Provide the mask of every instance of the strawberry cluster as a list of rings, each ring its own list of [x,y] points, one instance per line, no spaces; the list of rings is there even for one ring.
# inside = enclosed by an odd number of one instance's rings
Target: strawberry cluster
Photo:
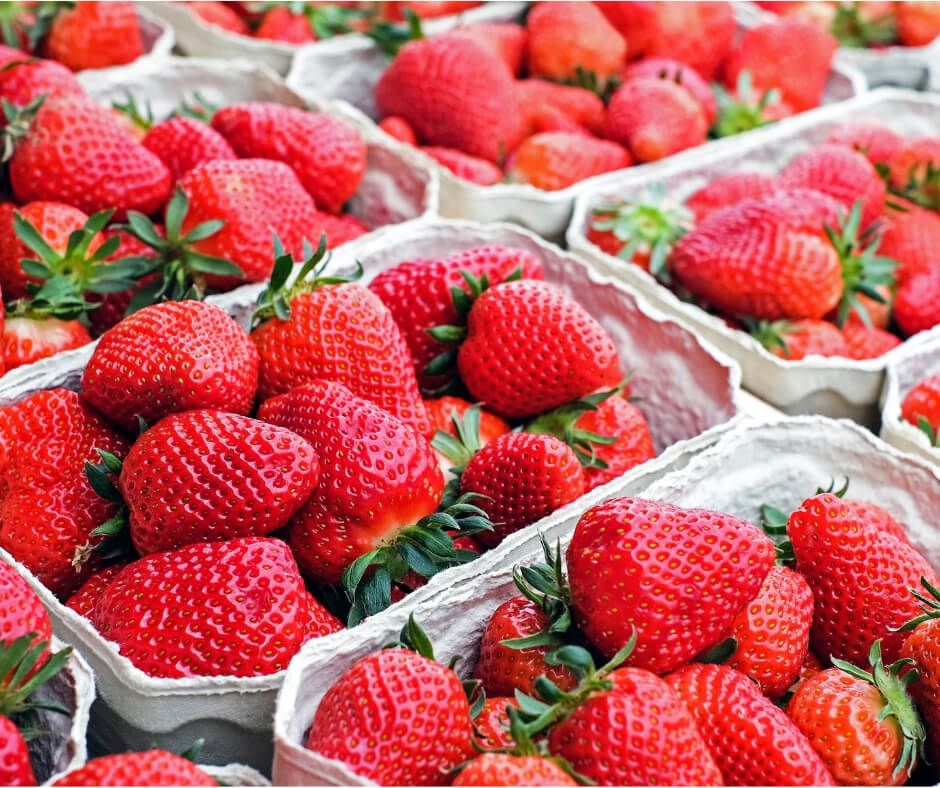
[[[785,21],[756,27],[738,35],[731,3],[546,2],[534,5],[523,26],[510,23],[478,23],[402,45],[376,86],[375,99],[385,132],[420,149],[461,178],[484,185],[510,181],[548,190],[562,189],[594,175],[660,159],[718,137],[745,131],[819,105],[837,41],[806,22]]]
[[[940,203],[937,198],[938,144],[934,138],[903,138],[878,121],[862,119],[834,128],[825,142],[795,157],[777,176],[745,171],[716,178],[680,203],[658,187],[641,196],[595,205],[586,237],[603,251],[644,268],[685,299],[718,313],[733,327],[750,331],[771,353],[791,361],[810,355],[842,357],[859,360],[878,357],[901,344],[901,339],[940,324],[936,295],[940,290]]]
[[[426,636],[411,618],[398,643],[354,663],[321,699],[305,741],[307,747],[380,784],[452,785],[664,785],[902,785],[912,778],[922,761],[934,762],[940,730],[937,701],[940,696],[940,594],[935,571],[909,542],[904,527],[875,503],[842,499],[846,490],[816,493],[790,514],[764,505],[762,529],[732,515],[634,498],[610,499],[583,514],[564,555],[543,542],[545,562],[515,567],[514,576],[520,593],[498,606],[483,629],[473,682],[461,684],[455,672],[436,661]]]

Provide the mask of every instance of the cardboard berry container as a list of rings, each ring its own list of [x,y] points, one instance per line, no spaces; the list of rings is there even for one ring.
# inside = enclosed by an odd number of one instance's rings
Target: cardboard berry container
[[[940,466],[940,448],[932,447],[927,434],[901,417],[901,407],[904,399],[911,389],[929,376],[940,373],[940,332],[932,331],[927,335],[911,340],[897,353],[893,354],[887,365],[884,385],[881,398],[881,438],[901,450],[922,456],[935,464]]]
[[[365,281],[394,263],[417,257],[446,254],[483,244],[505,244],[532,250],[543,262],[546,279],[565,288],[610,331],[625,366],[634,370],[630,389],[644,399],[637,403],[649,421],[658,456],[605,486],[595,489],[542,521],[510,537],[494,554],[500,555],[544,527],[570,520],[614,490],[636,491],[657,476],[679,467],[741,419],[740,372],[736,364],[702,342],[691,332],[646,305],[631,289],[592,271],[584,262],[519,227],[436,220],[389,227],[334,250],[334,271],[352,270],[357,260],[365,267]],[[57,635],[81,650],[96,671],[99,699],[92,718],[91,743],[115,751],[158,746],[179,753],[200,736],[207,740],[200,757],[211,763],[243,762],[267,774],[271,764],[273,745],[271,731],[276,695],[285,673],[249,678],[211,677],[176,679],[151,678],[118,653],[117,646],[101,637],[88,621],[54,599],[50,592],[23,570],[48,609]],[[34,364],[0,380],[0,406],[17,402],[44,388],[65,387],[80,391],[81,375],[93,348],[88,346]],[[210,299],[247,326],[261,285],[253,285]],[[455,568],[434,577],[420,593],[430,597],[443,593],[454,575],[468,570]],[[313,650],[330,650],[330,642],[344,634],[338,633],[319,640]],[[0,558],[12,559],[0,550]]]
[[[607,489],[604,498],[633,495],[687,507],[705,508],[729,513],[758,523],[760,506],[767,502],[789,512],[832,478],[850,477],[849,497],[869,499],[884,506],[907,527],[911,541],[935,567],[940,567],[940,533],[934,525],[940,500],[940,475],[935,467],[918,458],[897,451],[853,423],[810,416],[761,423],[750,420],[735,427],[682,468],[657,478],[644,488]],[[355,661],[394,641],[411,613],[432,639],[438,660],[446,664],[452,655],[463,655],[456,670],[463,677],[472,676],[484,627],[496,607],[518,593],[511,574],[514,564],[542,560],[538,535],[530,531],[453,574],[448,589],[436,595],[420,590],[391,610],[334,639],[321,650],[305,646],[292,661],[280,693],[275,720],[275,757],[272,780],[278,785],[372,785],[341,763],[307,750],[303,745],[322,696]],[[579,517],[573,511],[542,527],[549,542],[567,545]]]
[[[849,418],[877,429],[879,417],[878,401],[886,367],[901,351],[900,346],[879,358],[858,361],[836,358],[811,357],[797,361],[786,361],[770,353],[746,332],[729,327],[724,320],[682,300],[640,267],[603,252],[585,237],[595,205],[614,199],[642,195],[649,186],[661,183],[667,195],[681,202],[716,177],[741,172],[779,173],[793,157],[824,141],[835,127],[853,119],[872,118],[886,122],[892,129],[906,136],[933,134],[940,123],[940,96],[898,89],[882,88],[839,104],[807,112],[740,139],[735,146],[671,161],[655,171],[635,172],[628,170],[600,177],[591,189],[579,195],[566,236],[568,247],[599,270],[635,287],[660,309],[682,322],[738,361],[742,365],[744,387],[777,408],[791,414],[810,413]],[[926,333],[940,335],[940,326]]]
[[[185,55],[226,59],[234,58],[243,59],[270,67],[280,74],[286,74],[290,68],[292,60],[302,45],[241,35],[208,23],[189,9],[184,2],[147,2],[148,11],[169,26],[174,33],[180,51]],[[457,14],[425,20],[421,24],[426,33],[439,32],[465,23],[503,21],[515,18],[524,10],[525,4],[520,2],[489,2]],[[326,41],[357,51],[364,44],[371,45],[371,40],[359,34],[347,34]]]
[[[425,164],[438,172],[441,182],[440,213],[446,217],[484,222],[507,221],[518,223],[553,241],[560,241],[568,224],[576,196],[593,189],[595,183],[606,175],[592,177],[564,189],[553,191],[542,190],[527,184],[499,184],[481,186],[459,178],[429,157],[404,143],[394,141],[396,145],[416,151]],[[374,100],[375,87],[388,63],[387,58],[371,44],[363,43],[352,48],[331,41],[302,48],[295,57],[287,79],[288,85],[298,93],[311,99],[320,96],[343,99],[360,111],[360,123],[374,127],[379,115]],[[830,73],[822,103],[841,102],[867,90],[867,84],[861,72],[849,66],[834,65]],[[662,161],[633,166],[619,172],[632,174],[653,171],[665,162],[712,155],[712,151],[733,149],[744,139],[756,132],[710,142],[682,152]]]

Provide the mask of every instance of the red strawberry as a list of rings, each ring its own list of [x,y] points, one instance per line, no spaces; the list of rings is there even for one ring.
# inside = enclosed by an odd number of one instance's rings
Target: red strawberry
[[[615,92],[609,103],[606,132],[609,138],[626,146],[639,162],[648,162],[658,160],[704,142],[708,131],[706,116],[701,104],[687,91],[675,83],[653,78],[642,78],[629,81]]]
[[[901,191],[908,197],[919,205],[936,210],[940,203],[940,193],[937,172],[940,167],[940,137],[916,137],[904,139],[904,143],[889,162],[890,166],[888,181],[890,185]]]
[[[633,162],[629,151],[618,143],[566,131],[547,131],[530,136],[515,150],[507,164],[507,175],[512,181],[531,184],[537,188],[548,190],[560,190],[596,175],[630,166]]]
[[[856,500],[844,500],[843,504],[851,514],[861,520],[866,528],[873,529],[893,536],[904,542],[910,543],[905,528],[888,512],[883,508],[871,502]]]
[[[701,106],[705,114],[706,121],[709,127],[714,123],[717,117],[717,106],[715,96],[710,86],[694,68],[681,62],[665,57],[649,57],[634,63],[629,63],[621,70],[620,77],[623,82],[639,79],[652,78],[674,82],[686,90]]]
[[[48,659],[48,644],[52,636],[51,624],[45,608],[39,598],[26,581],[14,568],[5,563],[0,563],[0,643],[0,651],[9,646],[16,640],[27,635],[32,635],[29,641],[31,648],[43,644],[41,655],[35,664],[37,669]],[[0,675],[0,691],[7,689],[11,675]],[[0,708],[2,708],[2,692],[0,692]]]
[[[414,131],[405,119],[397,116],[390,116],[385,118],[378,124],[381,129],[394,138],[409,145],[416,146],[418,142]]]
[[[156,124],[149,129],[141,141],[142,146],[154,153],[164,164],[170,172],[174,181],[178,180],[186,173],[198,165],[209,161],[237,159],[237,157],[226,139],[211,127],[200,121],[187,117],[177,116]]]
[[[842,331],[832,323],[817,319],[803,319],[794,321],[779,321],[771,323],[760,323],[754,333],[755,337],[773,354],[789,361],[801,360],[808,356],[845,357],[850,354]]]
[[[192,0],[186,4],[190,10],[204,21],[210,24],[240,35],[250,35],[251,31],[239,15],[227,3],[214,0]]]
[[[0,69],[0,97],[19,108],[25,107],[41,95],[52,96],[85,96],[85,91],[72,72],[60,63],[50,60],[34,60],[20,63]]]
[[[76,393],[61,388],[40,392],[0,410],[0,492],[0,545],[22,563],[59,598],[67,598],[95,569],[96,561],[89,556],[90,546],[97,541],[90,533],[117,513],[117,507],[99,497],[91,487],[84,472],[85,462],[98,460],[98,447],[122,457],[128,449],[128,443],[113,431]]]
[[[165,751],[150,750],[143,752],[126,753],[95,758],[59,778],[53,785],[58,786],[116,786],[129,785],[210,786],[218,785],[216,780],[189,760]]]
[[[924,729],[906,689],[914,675],[899,676],[908,664],[900,662],[887,666],[883,664],[879,644],[875,641],[870,652],[871,673],[840,660],[834,660],[837,666],[820,672],[801,683],[787,707],[787,713],[825,763],[838,785],[902,785],[907,781],[922,751],[925,734]]]
[[[192,543],[252,536],[264,536],[284,526],[312,492],[319,477],[319,463],[313,450],[303,438],[285,429],[239,415],[209,410],[193,410],[169,415],[139,437],[123,461],[117,485],[129,509],[129,529],[135,547],[141,555],[179,548]],[[207,465],[203,457],[212,456],[215,460]]]
[[[848,357],[857,360],[877,358],[901,345],[901,340],[893,334],[880,328],[866,326],[859,320],[854,321],[849,320],[842,329],[843,336],[848,350]]]
[[[344,629],[342,622],[326,609],[309,591],[306,595],[308,602],[308,610],[306,618],[306,640],[329,635]]]
[[[605,110],[603,102],[594,92],[578,87],[558,84],[541,79],[527,79],[517,81],[516,85],[520,98],[522,114],[527,118],[527,126],[531,125],[534,118],[547,108],[558,111],[576,125],[595,134],[602,133],[605,121]]]
[[[579,784],[556,764],[547,758],[535,755],[524,756],[501,753],[483,753],[471,760],[454,779],[451,786],[574,786]]]
[[[461,438],[460,431],[474,425],[466,421],[467,412],[474,404],[455,396],[444,396],[440,398],[423,400],[436,437],[438,430],[456,439]],[[510,432],[510,426],[506,421],[484,409],[477,407],[476,436],[471,434],[470,441],[481,448],[502,435]],[[449,458],[435,446],[436,439],[432,445],[446,475],[454,465],[454,461]]]
[[[316,41],[317,37],[305,15],[296,13],[288,6],[273,6],[266,11],[254,34],[258,38],[279,41],[294,44],[303,44]]]
[[[84,2],[76,5],[75,9],[60,12],[55,18],[45,40],[45,49],[52,58],[64,64],[74,71],[86,69],[101,68],[129,63],[145,54],[137,12],[133,2]]]
[[[82,586],[69,597],[65,604],[80,615],[91,620],[93,610],[102,594],[121,570],[130,563],[129,559],[119,563],[113,564],[92,574]]]
[[[20,139],[9,163],[9,175],[15,198],[22,203],[43,200],[64,202],[88,213],[115,208],[115,219],[123,218],[128,210],[137,210],[148,215],[161,207],[169,196],[171,182],[170,173],[159,159],[136,142],[114,118],[110,112],[86,97],[62,95],[45,99]],[[105,7],[122,3],[100,3]],[[67,135],[61,133],[61,129],[68,129]]]
[[[779,186],[775,177],[755,172],[744,172],[716,178],[687,198],[684,204],[694,213],[696,222],[701,222],[710,214],[722,208],[749,198],[757,198],[777,191]]]
[[[940,375],[931,375],[909,390],[902,401],[901,412],[902,418],[918,427],[924,419],[935,435],[940,429]]]
[[[480,185],[490,185],[501,182],[503,178],[503,172],[491,162],[481,158],[473,156],[451,148],[431,146],[420,147],[423,152],[458,177]]]
[[[917,604],[906,589],[917,586],[922,576],[935,583],[937,576],[925,559],[909,543],[869,525],[833,493],[823,493],[808,499],[788,518],[787,530],[796,558],[796,568],[808,581],[816,601],[811,641],[814,652],[846,660],[857,665],[865,665],[872,643],[880,638],[886,659],[895,660],[898,656],[904,635],[893,630],[918,614]]]
[[[327,242],[326,247],[330,250],[364,235],[371,231],[365,223],[355,215],[346,213],[335,215],[317,211],[315,221],[319,232],[326,235]],[[312,233],[316,237],[316,232]]]
[[[513,706],[518,708],[518,701],[513,697],[487,696],[479,712],[473,721],[477,742],[486,750],[501,748],[511,748],[515,745],[509,733],[510,720],[507,711],[507,706]]]
[[[426,2],[414,3],[407,0],[390,0],[378,11],[392,21],[405,21],[405,9],[411,11],[422,20],[460,13],[482,4],[468,0],[430,0]]]
[[[665,677],[665,681],[675,690],[695,719],[699,729],[722,774],[723,784],[732,786],[765,785],[835,785],[822,760],[805,737],[783,710],[774,705],[746,675],[724,665],[692,664],[678,669]]]
[[[489,48],[502,59],[513,76],[517,75],[522,67],[523,59],[526,53],[528,40],[528,30],[517,23],[497,22],[477,22],[461,25],[456,31],[472,37]]]
[[[216,112],[212,119],[212,127],[226,138],[236,153],[243,158],[261,158],[281,161],[289,165],[319,208],[331,213],[338,213],[342,207],[357,191],[365,173],[367,148],[358,130],[345,121],[329,115],[274,103],[257,101],[230,105]]]
[[[866,156],[872,164],[888,164],[905,142],[903,138],[881,122],[876,120],[861,119],[843,124],[832,131],[827,139],[826,143],[843,145],[852,148]]]
[[[30,761],[30,755],[26,744],[16,724],[6,717],[0,715],[0,782],[8,786],[36,786],[37,782]]]
[[[678,667],[719,641],[742,606],[756,595],[774,560],[774,545],[754,526],[733,516],[702,510],[686,509],[640,499],[619,498],[597,505],[580,518],[566,553],[575,617],[587,637],[604,655],[613,655],[636,632],[638,644],[629,658],[631,664],[663,673]]]
[[[92,614],[93,623],[102,635],[118,644],[121,654],[150,676],[159,677],[268,675],[283,670],[307,637],[306,618],[310,609],[303,583],[287,545],[273,538],[249,537],[220,542],[197,543],[176,550],[149,555],[125,567],[104,590]]]
[[[935,587],[929,585],[917,591],[922,613],[904,625],[903,630],[910,633],[902,645],[901,658],[913,660],[915,668],[919,674],[919,680],[911,685],[910,691],[917,703],[927,728],[930,761],[935,764],[940,753],[940,627],[937,622],[940,609],[940,594]]]
[[[940,33],[940,15],[936,6],[929,2],[900,2],[895,5],[895,13],[898,29],[898,35],[902,43],[906,46],[925,46],[931,43]]]
[[[900,286],[895,297],[893,315],[896,323],[904,336],[911,336],[921,331],[927,330],[940,323],[940,265],[932,264],[922,270],[907,277]]]
[[[622,377],[616,349],[607,331],[589,315],[587,311],[557,286],[534,280],[522,280],[502,284],[485,291],[474,304],[468,315],[467,336],[458,353],[458,365],[462,379],[475,399],[486,403],[490,410],[508,419],[529,417],[583,397],[600,388],[616,385]],[[554,360],[549,368],[544,363],[545,357]]]
[[[82,388],[86,399],[110,420],[131,433],[138,429],[138,416],[150,424],[172,413],[201,408],[247,414],[252,407],[257,386],[258,354],[245,331],[217,306],[195,301],[157,303],[125,319],[102,336],[83,373]]]
[[[898,283],[902,283],[911,276],[927,268],[940,259],[940,217],[933,211],[909,203],[904,206],[907,210],[887,210],[885,224],[879,247],[879,253],[898,262],[898,267],[895,272]]]
[[[395,115],[403,118],[412,126],[421,144],[455,148],[496,163],[518,144],[523,132],[518,96],[513,81],[502,60],[489,49],[468,36],[443,34],[407,43],[381,77],[376,88],[376,102],[382,116]]]
[[[64,321],[55,318],[19,317],[14,314],[6,317],[0,342],[4,366],[6,371],[55,355],[60,352],[84,346],[93,341],[86,328],[77,320]]]
[[[623,38],[593,3],[563,2],[542,2],[536,4],[527,17],[526,25],[528,32],[528,70],[534,76],[560,81],[577,79],[579,73],[591,73],[601,85],[617,73],[624,62],[627,51]]]

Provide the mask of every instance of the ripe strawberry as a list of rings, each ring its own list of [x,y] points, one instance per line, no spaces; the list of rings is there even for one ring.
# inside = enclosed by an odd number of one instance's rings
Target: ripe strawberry
[[[685,206],[693,212],[696,222],[701,222],[709,215],[722,208],[749,198],[756,198],[773,193],[780,188],[776,177],[755,172],[743,172],[715,178],[698,190],[685,200]]]
[[[878,120],[860,119],[842,124],[833,130],[826,140],[826,144],[840,144],[851,148],[864,155],[873,164],[889,164],[904,143],[903,138]]]
[[[204,21],[210,24],[240,35],[250,35],[251,31],[243,19],[227,3],[214,0],[191,0],[186,5],[192,12]]]
[[[722,774],[723,785],[835,785],[822,760],[805,737],[783,710],[774,705],[746,675],[724,665],[702,664],[693,663],[680,668],[664,677],[665,682],[674,689],[693,716],[702,735]]]
[[[796,570],[805,577],[813,591],[815,606],[811,642],[814,652],[864,665],[873,642],[880,638],[886,659],[895,660],[898,656],[904,635],[892,630],[918,614],[917,605],[906,589],[917,585],[923,576],[933,583],[937,576],[924,558],[908,543],[869,525],[833,493],[822,493],[808,499],[788,519],[787,530],[796,558]],[[858,588],[868,589],[859,595]]]
[[[514,755],[502,753],[482,753],[471,760],[454,779],[451,784],[457,786],[574,786],[579,784],[556,764],[547,758],[536,755]]]
[[[240,157],[270,159],[284,162],[292,168],[298,179],[320,209],[336,214],[357,191],[365,173],[367,148],[358,130],[344,120],[328,115],[270,102],[256,101],[230,105],[216,112],[212,119],[212,127],[224,137]]]
[[[217,785],[216,780],[189,760],[169,752],[158,750],[104,756],[92,759],[80,767],[69,772],[58,779],[53,785],[58,786],[120,786],[125,785],[212,786]]]
[[[47,587],[60,598],[67,598],[97,567],[90,547],[101,540],[92,537],[92,531],[117,513],[117,507],[99,497],[90,485],[84,471],[85,462],[98,460],[97,447],[122,457],[128,449],[128,443],[110,428],[76,393],[62,389],[41,391],[0,411],[0,545],[22,563]]]
[[[462,25],[455,31],[469,36],[493,51],[506,65],[512,75],[516,76],[521,69],[528,45],[528,30],[517,23],[501,22],[476,22]]]
[[[907,780],[922,752],[925,734],[921,721],[906,689],[917,674],[907,670],[906,661],[884,666],[878,641],[874,641],[868,656],[872,669],[871,673],[841,660],[834,660],[835,667],[820,672],[801,683],[787,707],[787,713],[825,763],[838,785],[903,785]]]
[[[841,46],[859,48],[880,48],[897,42],[897,27],[895,15],[896,4],[884,1],[877,1],[863,4],[846,4],[838,3],[830,9],[828,19],[824,19],[824,12],[820,9],[817,16],[808,15],[813,19],[819,19],[817,25],[829,30],[836,38]]]
[[[900,2],[895,4],[895,13],[898,29],[898,36],[904,46],[925,46],[931,43],[940,33],[940,15],[937,8],[933,3],[925,2]]]
[[[808,356],[839,357],[847,357],[849,353],[845,338],[841,330],[832,323],[817,319],[803,319],[794,321],[760,322],[754,331],[754,336],[770,353],[789,361],[801,360]]]
[[[378,124],[381,129],[397,140],[413,146],[417,145],[418,141],[414,131],[405,119],[397,116],[390,116],[385,118]]]
[[[195,301],[161,303],[145,308],[122,321],[102,336],[83,373],[82,387],[85,398],[112,422],[131,433],[138,429],[138,417],[151,424],[172,413],[201,408],[247,414],[253,405],[258,379],[258,353],[245,331],[217,306]]]
[[[287,289],[286,282],[292,271],[293,261],[290,255],[278,255],[268,290],[259,297],[259,307],[254,316],[251,336],[260,356],[259,379],[259,396],[264,399],[287,392],[300,385],[318,380],[331,380],[341,383],[356,395],[367,399],[403,421],[423,435],[430,435],[432,431],[418,388],[407,346],[395,323],[393,315],[372,291],[353,282],[322,277],[323,242],[320,248],[307,260],[291,286]]]
[[[915,137],[905,139],[903,144],[890,161],[888,184],[917,204],[935,210],[940,206],[940,189],[938,185],[940,166],[940,137]]]
[[[80,615],[91,620],[93,611],[102,594],[121,570],[130,563],[130,559],[110,565],[92,574],[84,584],[69,597],[65,604]]]
[[[629,658],[630,664],[664,673],[677,667],[718,642],[744,604],[755,597],[774,560],[774,545],[753,525],[730,515],[678,507],[634,498],[618,498],[595,506],[580,518],[566,554],[575,617],[586,636],[604,655],[612,655],[626,643],[635,630],[638,644]],[[659,601],[669,595],[672,602],[665,608]],[[694,581],[691,586],[680,579],[691,577]],[[630,607],[623,607],[623,600],[630,600]]]
[[[694,68],[684,63],[665,57],[648,57],[636,62],[627,64],[620,73],[620,78],[624,83],[636,79],[654,78],[676,83],[687,91],[701,106],[705,114],[706,121],[709,127],[713,125],[717,117],[717,106],[715,96],[710,86]]]
[[[355,215],[346,213],[335,215],[316,210],[316,226],[319,232],[326,236],[327,243],[326,248],[330,250],[364,235],[371,231],[371,228]],[[316,236],[317,231],[313,231],[312,235]]]
[[[85,92],[75,76],[68,68],[53,60],[36,60],[19,63],[0,69],[0,97],[18,108],[24,108],[41,95],[52,96],[84,96]]]
[[[456,14],[482,4],[468,0],[428,0],[428,2],[414,3],[407,0],[389,0],[378,13],[384,14],[392,21],[402,21],[406,20],[405,11],[410,10],[421,19],[427,19]]]
[[[378,296],[390,311],[408,346],[421,391],[432,393],[450,384],[456,376],[451,366],[457,350],[454,341],[444,343],[430,335],[429,330],[437,326],[458,325],[466,318],[466,305],[461,298],[459,313],[451,288],[459,288],[473,298],[474,290],[460,272],[465,271],[482,285],[484,275],[489,286],[497,285],[519,269],[523,278],[543,279],[541,262],[534,254],[522,249],[493,245],[477,247],[455,253],[442,260],[421,259],[401,262],[379,273],[369,285],[369,289]],[[429,365],[445,353],[449,355],[442,358],[440,371],[433,369],[428,373]]]
[[[877,358],[901,345],[901,340],[893,334],[880,328],[866,326],[859,320],[854,321],[850,320],[842,329],[843,336],[848,350],[848,357],[857,360]]]
[[[924,429],[924,426],[929,427],[930,431],[927,436],[935,436],[940,430],[940,375],[935,374],[928,377],[909,390],[902,401],[901,412],[902,418],[911,423]]]
[[[909,539],[905,528],[888,512],[883,508],[871,502],[858,500],[844,500],[843,504],[851,514],[861,520],[865,527],[891,535],[904,542],[909,543]]]
[[[513,697],[487,696],[478,714],[473,720],[477,743],[485,750],[490,750],[500,748],[511,748],[515,745],[509,731],[510,723],[507,711],[508,706],[519,707],[518,701]]]
[[[5,563],[0,563],[0,646],[0,651],[8,647],[19,638],[29,635],[29,646],[35,648],[41,646],[36,664],[39,668],[49,657],[48,643],[52,636],[51,624],[45,608],[39,598],[26,581],[13,567]],[[0,675],[0,691],[6,690],[12,675]]]
[[[593,92],[579,87],[558,84],[541,79],[532,78],[517,81],[516,85],[521,104],[521,111],[526,119],[527,128],[531,127],[535,118],[547,109],[556,110],[579,127],[598,135],[603,132],[605,121],[605,110],[603,101]]]
[[[86,328],[77,320],[65,321],[50,317],[44,318],[18,316],[14,314],[6,316],[0,338],[0,351],[6,371],[53,356],[60,352],[84,346],[93,341]]]
[[[704,142],[708,131],[706,116],[701,104],[687,91],[675,83],[654,78],[632,79],[618,89],[611,98],[608,109],[606,136],[627,147],[637,161],[646,162],[658,160]]]
[[[444,34],[407,43],[381,77],[376,87],[376,103],[382,116],[395,115],[404,118],[411,126],[422,144],[454,148],[497,163],[520,142],[523,131],[523,120],[514,83],[502,60],[490,50],[470,37]]]
[[[266,39],[295,44],[303,44],[316,41],[317,37],[312,28],[306,16],[302,13],[294,13],[290,6],[282,5],[271,7],[265,12],[261,22],[254,33],[256,38]]]
[[[305,629],[306,633],[305,641],[314,638],[327,636],[345,628],[341,621],[326,609],[309,591],[306,595],[308,603],[308,610],[305,619],[306,625]]]
[[[285,429],[239,415],[209,410],[192,410],[167,416],[137,439],[120,468],[116,486],[128,508],[128,524],[135,548],[142,555],[179,548],[192,543],[264,535],[283,527],[306,500],[319,479],[319,462],[311,446],[301,437]],[[209,466],[203,466],[206,455],[216,458]]]
[[[837,48],[837,41],[833,36],[809,23],[792,20],[780,20],[770,24],[763,24],[746,31],[728,62],[724,64],[725,84],[731,86],[737,85],[741,72],[748,71],[754,87],[761,92],[772,89],[778,89],[784,102],[799,113],[819,105],[829,73],[831,60]]]
[[[45,42],[45,49],[50,56],[75,71],[127,64],[145,54],[138,16],[133,2],[84,2],[76,5],[75,9],[60,12],[53,21]]]
[[[34,786],[38,784],[30,762],[30,755],[25,741],[16,725],[8,717],[0,716],[0,782],[8,786]]]
[[[480,185],[490,185],[501,182],[503,178],[503,172],[492,163],[484,159],[467,154],[452,148],[433,146],[425,146],[420,148],[424,153],[458,177]]]
[[[459,439],[463,445],[471,444],[480,448],[510,431],[510,425],[503,419],[477,406],[475,410],[476,416],[468,421],[466,413],[475,405],[467,400],[452,396],[444,396],[439,398],[424,400],[428,416],[435,431],[435,439],[432,444],[446,477],[454,465],[453,461],[434,444],[440,440],[436,434],[441,431],[455,439]]]
[[[421,654],[402,648],[391,648],[363,657],[351,666],[323,697],[317,709],[305,746],[322,756],[343,762],[358,775],[383,785],[444,785],[450,781],[449,771],[473,755],[470,710],[461,682],[453,671],[434,661],[432,651]]]
[[[534,280],[522,280],[502,284],[485,291],[472,306],[468,316],[466,339],[458,351],[458,365],[462,379],[475,399],[486,403],[492,411],[508,419],[532,416],[583,397],[600,388],[616,385],[622,377],[616,349],[607,331],[564,291],[554,285]],[[543,364],[545,357],[554,360],[549,368]]]
[[[901,658],[913,660],[914,668],[921,678],[911,685],[910,691],[917,703],[927,728],[930,759],[936,765],[940,747],[940,628],[938,624],[938,612],[940,608],[940,594],[934,586],[926,584],[923,589],[916,591],[918,599],[921,603],[921,614],[903,626],[901,630],[910,633],[902,645]]]
[[[21,203],[43,200],[64,202],[88,213],[114,209],[116,218],[123,218],[130,209],[149,214],[161,207],[169,196],[171,180],[169,172],[159,159],[131,138],[110,112],[86,97],[62,95],[45,99],[17,141],[9,166],[10,180],[15,198]],[[69,129],[67,136],[60,133],[63,128]],[[122,3],[101,3],[106,7]]]
[[[542,2],[535,5],[527,17],[526,25],[528,32],[528,68],[533,77],[543,77],[557,81],[574,80],[582,73],[592,74],[600,85],[604,85],[623,65],[627,51],[623,38],[593,3],[559,2]]]
[[[940,265],[933,264],[907,277],[899,287],[895,298],[893,314],[894,319],[904,336],[911,336],[921,331],[927,330],[940,323]]]
[[[238,158],[226,139],[211,127],[204,123],[189,117],[177,116],[156,124],[151,127],[141,141],[142,146],[157,156],[169,170],[174,181],[178,180],[185,174],[198,165],[209,161],[222,160],[230,160]]]
[[[196,543],[176,550],[148,555],[125,567],[104,590],[92,614],[93,623],[102,635],[118,644],[121,654],[150,676],[159,677],[268,675],[283,670],[307,637],[305,621],[309,608],[303,583],[287,545],[277,539],[250,537],[218,542]]]
[[[627,149],[616,142],[596,139],[578,132],[560,131],[550,131],[536,134],[525,139],[512,155],[507,163],[507,174],[511,181],[530,184],[540,189],[557,190],[566,188],[585,179],[607,172],[628,167],[634,162]]]
[[[898,283],[902,283],[911,276],[925,269],[940,259],[940,217],[934,212],[909,203],[906,210],[887,210],[885,217],[884,227],[879,248],[881,254],[899,262],[895,273]]]

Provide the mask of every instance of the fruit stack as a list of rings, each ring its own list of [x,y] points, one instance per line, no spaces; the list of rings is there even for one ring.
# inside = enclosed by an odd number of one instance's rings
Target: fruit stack
[[[881,437],[889,443],[903,450],[924,456],[934,462],[940,462],[940,449],[938,449],[937,432],[940,427],[940,342],[937,337],[928,337],[924,341],[912,342],[901,352],[894,355],[887,365],[882,401]]]
[[[571,771],[600,784],[865,785],[934,784],[938,736],[935,595],[940,538],[933,524],[940,495],[940,477],[932,466],[899,453],[852,424],[807,417],[737,428],[681,470],[660,478],[635,498],[610,498],[568,522],[562,542],[535,539],[487,571],[465,575],[449,592],[434,599],[415,599],[318,650],[305,652],[290,667],[277,708],[274,779],[277,784],[344,783],[362,779],[387,784],[512,784],[572,784]],[[435,718],[453,722],[421,730],[408,724],[412,683],[439,687],[433,702],[447,705]],[[377,691],[382,686],[382,715],[375,716],[360,699]],[[459,654],[456,671],[469,685],[444,666]],[[381,756],[387,743],[397,757]]]

